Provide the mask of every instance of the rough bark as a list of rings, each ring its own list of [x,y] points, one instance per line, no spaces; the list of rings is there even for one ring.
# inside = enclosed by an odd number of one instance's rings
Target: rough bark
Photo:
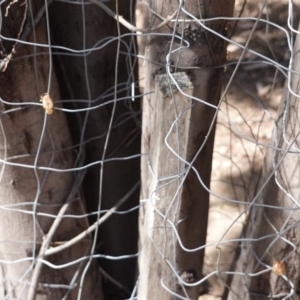
[[[270,182],[263,191],[261,196],[255,203],[271,206],[266,208],[254,206],[250,212],[245,237],[253,239],[242,244],[241,256],[238,262],[236,271],[243,272],[244,275],[238,274],[234,276],[229,299],[264,299],[281,294],[280,299],[289,294],[294,294],[290,299],[298,299],[300,294],[299,251],[300,244],[299,235],[299,205],[300,189],[299,185],[300,169],[299,153],[300,139],[299,134],[300,126],[299,121],[300,115],[299,97],[294,96],[289,90],[288,84],[296,95],[300,95],[299,83],[300,59],[300,39],[298,34],[294,46],[292,70],[290,81],[287,82],[278,115],[273,136],[273,146],[277,148],[268,150],[266,157],[264,182],[271,176]],[[282,262],[286,269],[285,278],[270,270],[276,261]],[[266,273],[260,275],[255,273],[264,269]],[[249,276],[246,274],[254,274]]]
[[[101,9],[93,4],[83,6],[60,2],[52,3],[50,8],[51,28],[55,44],[73,49],[90,49],[96,47],[100,49],[91,51],[75,56],[66,51],[55,54],[61,85],[61,90],[65,99],[73,99],[68,108],[86,108],[99,105],[114,100],[115,76],[115,67],[117,59],[118,40],[111,37],[118,37],[116,20],[109,16]],[[90,140],[84,144],[86,156],[85,164],[101,160],[103,156],[104,146],[110,121],[113,117],[113,127],[106,152],[105,158],[123,158],[138,154],[140,150],[140,133],[138,112],[139,106],[139,98],[132,102],[130,97],[131,83],[137,80],[135,60],[134,55],[135,38],[131,36],[123,37],[120,50],[117,76],[118,92],[116,98],[129,97],[125,100],[117,101],[114,116],[112,113],[113,103],[108,104],[93,110],[69,115],[69,120],[74,141],[78,144]],[[84,192],[87,202],[87,211],[95,213],[98,209],[105,210],[112,208],[138,181],[140,176],[140,162],[138,157],[133,159],[112,161],[103,164],[103,178],[100,178],[100,165],[90,167],[83,183]],[[125,214],[115,214],[99,227],[96,253],[113,256],[132,255],[137,253],[138,209]],[[115,260],[101,259],[100,264],[107,274],[124,286],[127,291],[132,291],[136,278],[136,258]],[[119,1],[119,13],[128,21],[134,14],[134,1],[128,0]],[[118,294],[121,300],[130,295],[119,289],[106,278],[104,283],[106,293],[109,297]],[[139,193],[138,188],[119,209],[123,211],[138,206]],[[105,3],[112,11],[116,11],[116,0]],[[128,33],[128,30],[121,25],[120,29],[122,34]],[[99,183],[102,179],[102,195],[99,194]],[[89,218],[92,223],[96,220],[96,214]],[[129,48],[124,47],[125,42]],[[128,119],[121,124],[119,122]]]
[[[205,104],[218,105],[222,82],[222,67],[213,68],[223,64],[226,59],[226,42],[203,28],[196,22],[188,22],[192,19],[181,10],[177,15],[180,20],[177,25],[172,21],[157,31],[166,35],[150,35],[146,51],[147,64],[145,72],[146,76],[145,93],[154,92],[154,79],[156,75],[166,73],[166,65],[169,64],[171,72],[186,72],[194,87],[192,96],[202,100],[206,103],[193,100],[192,105],[188,137],[190,141],[185,158],[188,162],[193,162],[193,166],[200,176],[205,186],[209,188],[212,155],[214,136],[214,127],[207,138],[208,131],[217,110]],[[164,257],[162,248],[157,248],[151,239],[156,235],[164,235],[167,229],[166,220],[162,215],[159,223],[152,220],[159,220],[155,206],[151,200],[156,189],[150,186],[152,173],[150,169],[156,154],[150,152],[157,140],[152,134],[160,124],[156,124],[156,101],[164,101],[156,98],[155,94],[149,94],[144,97],[143,108],[142,141],[142,153],[150,153],[142,158],[142,184],[141,199],[149,199],[140,211],[140,231],[141,253],[139,264],[140,273],[138,299],[172,299],[172,295],[162,287],[161,280],[167,276],[171,276],[172,280],[167,286],[171,291],[184,296],[188,295],[192,299],[196,299],[201,292],[202,286],[185,287],[183,283],[194,283],[202,278],[202,271],[204,250],[187,252],[179,245],[175,238],[169,245],[177,250],[169,249],[169,253],[176,253],[172,260],[174,268],[183,281],[177,285],[178,280],[166,262],[170,257]],[[187,249],[194,249],[205,245],[209,199],[209,194],[199,181],[194,171],[189,169],[180,193],[181,207],[180,212],[172,221],[175,225],[182,243]],[[184,9],[198,19],[226,16],[232,16],[234,1],[190,1],[185,3]],[[178,9],[178,1],[157,1],[149,6],[159,15],[165,19],[173,15]],[[204,22],[210,28],[225,36],[227,32],[227,22],[222,20]],[[148,27],[153,27],[160,23],[161,19],[150,13]],[[166,56],[173,50],[177,49],[182,45],[181,51],[174,51],[166,62]],[[167,212],[169,203],[165,203],[165,209],[162,213]],[[177,114],[168,110],[162,114]],[[190,43],[188,48],[181,37]],[[162,228],[160,233],[154,233],[158,228]],[[183,179],[179,176],[177,184]],[[205,141],[205,146],[199,151]],[[172,39],[174,32],[177,36]]]
[[[70,172],[45,171],[40,168],[68,169],[74,167],[74,152],[69,148],[73,145],[64,112],[55,109],[52,115],[47,115],[40,104],[40,96],[48,91],[48,85],[50,62],[47,48],[19,44],[15,49],[12,60],[8,64],[5,71],[0,73],[0,97],[7,103],[1,102],[0,135],[1,178],[0,185],[1,206],[0,211],[0,246],[1,274],[0,297],[4,299],[27,299],[28,291],[32,283],[32,277],[36,270],[39,250],[51,227],[60,208],[66,201],[74,183],[74,175]],[[76,260],[88,255],[91,247],[91,238],[87,239],[53,256],[43,259],[61,268],[43,265],[37,281],[37,288],[32,295],[35,299],[77,299],[82,273],[87,261],[71,264]],[[10,6],[7,17],[2,19],[1,35],[8,38],[19,38],[18,33],[23,33],[21,24],[24,16],[27,17],[26,6],[18,2]],[[70,239],[86,229],[89,223],[83,218],[63,218],[48,246],[52,247]],[[103,299],[101,284],[95,282],[100,277],[96,266],[93,262],[86,275],[82,290],[82,299]],[[48,44],[45,18],[31,28],[28,40],[33,43]],[[70,201],[67,215],[81,215],[85,213],[84,204],[77,194]],[[49,94],[53,101],[55,108],[59,108],[60,93],[55,75],[52,71]],[[2,59],[11,52],[15,44],[4,39],[1,43]],[[39,1],[31,1],[29,12],[35,17],[41,8]],[[9,3],[4,3],[1,7],[3,17]],[[32,24],[30,16],[25,24]],[[40,51],[45,54],[37,56]],[[46,128],[43,134],[44,123]]]

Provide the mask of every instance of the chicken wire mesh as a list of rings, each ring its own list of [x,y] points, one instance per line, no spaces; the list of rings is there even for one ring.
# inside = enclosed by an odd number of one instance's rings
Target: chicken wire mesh
[[[154,289],[164,299],[195,299],[188,290],[196,286],[199,299],[274,299],[297,299],[299,294],[298,249],[298,165],[297,63],[297,41],[300,3],[296,1],[235,1],[233,17],[217,16],[226,22],[226,34],[220,34],[202,15],[207,5],[205,1],[194,1],[199,10],[192,15],[187,10],[184,1],[163,2],[159,1],[3,1],[1,3],[0,32],[1,61],[0,90],[1,109],[0,128],[1,149],[0,228],[1,299],[156,299]],[[180,206],[182,187],[189,172],[197,172],[198,182],[204,185],[199,172],[183,154],[189,132],[185,130],[187,116],[191,116],[195,101],[210,106],[217,116],[210,185],[203,188],[210,193],[207,235],[205,229],[198,228],[206,237],[206,244],[186,249],[179,227],[188,218]],[[172,55],[189,47],[206,31],[224,39],[228,34],[227,61],[217,68],[222,71],[223,90],[216,105],[196,97],[188,90],[191,86],[179,87],[177,69],[183,70],[191,78],[188,68],[179,67],[181,60],[173,61]],[[176,85],[168,96],[158,101],[156,109],[163,111],[161,122],[150,133],[152,145],[141,146],[145,132],[141,125],[142,114],[151,95],[161,96],[155,85],[146,82],[155,78],[146,65],[152,63],[160,70],[155,75],[166,76],[166,87],[172,82]],[[166,52],[164,61],[151,61],[149,47],[157,37],[181,40],[180,45]],[[202,253],[206,249],[202,274],[196,274],[193,269],[183,270],[178,262],[178,252]],[[149,120],[149,128],[159,120],[157,115],[143,117],[143,126]],[[157,7],[170,5],[172,13],[163,17]],[[144,223],[146,206],[150,208],[150,230]],[[140,179],[140,162],[149,174],[147,180]],[[180,34],[181,23],[186,23],[189,35]],[[169,275],[157,271],[158,266],[168,269]],[[159,172],[162,165],[169,167],[164,175]],[[149,190],[139,198],[139,188]],[[170,202],[162,208],[163,196]],[[192,31],[195,23],[202,31]],[[218,83],[210,82],[212,92]],[[169,33],[159,31],[167,25]],[[142,238],[138,246],[138,227]],[[155,156],[164,152],[162,158],[155,160]],[[203,264],[194,259],[192,265]],[[149,243],[149,253],[144,251]],[[156,256],[161,262],[156,266]],[[171,182],[176,188],[169,189]]]

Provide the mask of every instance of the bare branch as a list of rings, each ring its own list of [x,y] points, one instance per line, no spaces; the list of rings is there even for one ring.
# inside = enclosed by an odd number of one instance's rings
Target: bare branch
[[[96,0],[91,0],[89,1],[100,7],[110,16],[117,20],[124,26],[129,30],[133,32],[137,32],[148,33],[156,30],[162,27],[171,21],[176,15],[178,11],[177,9],[176,11],[162,22],[156,26],[152,28],[146,29],[142,28],[138,28],[134,26],[129,22],[126,20],[121,16],[116,14],[108,7],[102,2],[100,2]]]
[[[117,211],[117,210],[132,194],[140,184],[140,182],[137,182],[123,198],[119,200],[119,202],[105,214],[96,222],[92,225],[86,230],[62,245],[52,248],[49,249],[44,252],[44,255],[47,256],[54,254],[70,247],[86,237],[91,233],[100,225],[106,221],[113,213]]]
[[[86,172],[84,171],[79,174],[74,183],[71,191],[67,199],[66,203],[62,206],[55,219],[47,235],[45,235],[38,255],[32,277],[31,282],[29,289],[27,300],[35,300],[36,289],[42,266],[42,261],[51,242],[51,240],[57,229],[62,219],[61,217],[64,215],[78,190],[80,186]]]

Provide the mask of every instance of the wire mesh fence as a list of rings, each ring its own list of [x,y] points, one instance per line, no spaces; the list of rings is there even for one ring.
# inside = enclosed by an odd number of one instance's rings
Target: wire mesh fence
[[[299,295],[299,224],[298,101],[299,3],[295,1],[200,1],[126,0],[118,1],[2,0],[0,20],[0,164],[0,299],[297,299]]]

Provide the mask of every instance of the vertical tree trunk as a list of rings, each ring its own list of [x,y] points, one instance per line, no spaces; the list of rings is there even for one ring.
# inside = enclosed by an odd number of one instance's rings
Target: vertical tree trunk
[[[298,34],[294,46],[292,70],[290,80],[286,85],[274,132],[273,137],[273,145],[276,149],[269,149],[266,156],[265,173],[262,184],[272,175],[267,187],[263,190],[261,197],[254,203],[270,206],[265,208],[254,205],[249,215],[245,237],[250,239],[243,243],[236,271],[244,273],[235,274],[228,299],[259,299],[263,296],[275,296],[281,294],[280,300],[289,294],[293,294],[292,299],[298,299],[300,295],[299,251],[300,245],[299,232],[299,206],[300,188],[299,184],[300,170],[300,163],[299,150],[300,144],[299,129],[299,114],[300,110],[299,99],[300,91],[299,86],[300,56],[299,52],[300,46],[300,39]],[[285,266],[285,279],[279,272],[270,272],[271,267],[279,263]],[[299,96],[294,96],[289,90],[288,84],[294,93]],[[264,271],[264,273],[255,275],[259,271]]]
[[[209,188],[215,125],[212,123],[220,97],[223,70],[221,66],[226,60],[226,42],[203,28],[188,15],[188,12],[197,19],[232,16],[234,1],[190,1],[180,8],[177,1],[166,1],[160,0],[149,7],[162,18],[150,13],[149,28],[154,27],[163,20],[173,15],[173,21],[162,27],[158,31],[161,35],[150,35],[146,51],[147,57],[145,94],[143,105],[142,152],[150,155],[142,157],[142,186],[141,197],[147,201],[140,211],[140,231],[141,253],[139,264],[140,274],[138,292],[138,299],[173,299],[172,293],[193,299],[197,299],[203,288],[198,285],[192,285],[202,278],[202,272],[204,249],[194,250],[205,245],[207,225],[209,194],[203,184]],[[177,141],[176,155],[170,150],[165,162],[157,149],[165,149],[165,146],[156,147],[157,140],[163,143],[159,136],[166,130],[165,126],[171,125],[156,123],[169,118],[158,119],[156,108],[165,106],[158,105],[156,101],[171,101],[172,95],[165,99],[157,98],[157,93],[149,93],[155,89],[154,82],[156,75],[167,73],[167,68],[172,72],[185,72],[193,86],[193,99],[189,114],[183,114],[184,111],[176,111],[177,92],[175,90],[173,106],[166,105],[165,110],[161,112],[163,116],[172,115],[178,131],[184,130],[179,126],[187,121],[189,129],[187,140],[187,149],[179,152],[185,142],[184,138]],[[171,167],[169,175],[177,186],[178,194],[174,193],[172,197],[164,186],[163,178],[166,174],[162,169],[165,164],[177,164]],[[226,37],[228,23],[222,19],[201,23]],[[192,164],[192,168],[178,160],[178,155],[185,161]],[[182,113],[182,118],[189,118],[185,122],[175,119]],[[187,251],[179,244],[175,229],[183,246],[193,251]],[[150,185],[154,178],[158,181],[156,186]],[[155,137],[153,133],[158,132],[161,125],[161,133]],[[195,172],[197,172],[202,181],[201,184]],[[162,283],[166,285],[166,289],[162,287]],[[208,131],[212,124],[212,131]]]
[[[135,36],[121,36],[120,52],[118,52],[118,33],[116,20],[94,4],[82,5],[60,2],[56,2],[51,5],[50,10],[52,34],[56,44],[71,49],[94,49],[75,55],[67,51],[61,55],[61,51],[55,56],[60,58],[56,64],[60,74],[61,90],[64,98],[72,100],[69,109],[87,109],[80,113],[68,115],[75,144],[81,144],[85,148],[86,164],[102,160],[109,126],[111,119],[113,125],[104,158],[111,161],[103,164],[103,176],[100,176],[102,167],[98,164],[89,168],[83,184],[84,192],[86,198],[88,211],[94,213],[90,218],[90,222],[95,222],[96,218],[95,212],[112,208],[139,181],[140,173],[140,161],[138,157],[132,159],[114,160],[114,158],[124,158],[139,154],[140,150],[140,134],[138,110],[139,106],[139,98],[132,102],[130,94],[131,88],[131,83],[137,80],[136,64],[134,55],[135,45]],[[137,253],[138,215],[138,210],[133,210],[125,214],[115,214],[99,227],[96,252],[113,256],[133,255]],[[116,260],[101,259],[100,264],[107,274],[121,284],[128,291],[132,290],[136,280],[136,257]],[[119,14],[129,21],[134,14],[134,0],[118,0]],[[120,290],[106,278],[104,288],[109,297],[118,297],[122,299],[129,297],[129,293],[124,294],[124,290]],[[125,211],[138,206],[139,192],[137,188],[119,210]],[[105,3],[112,11],[116,11],[116,0]],[[128,33],[127,29],[120,24],[121,35]],[[117,78],[117,99],[114,94],[116,74]],[[102,107],[90,111],[88,107],[94,107],[102,103]],[[113,115],[113,100],[116,100],[116,109]],[[102,181],[102,192],[100,196],[100,181]],[[118,60],[118,66],[117,75],[115,68]]]
[[[48,258],[43,256],[40,250],[60,208],[66,202],[74,184],[74,177],[72,173],[62,171],[74,167],[74,159],[70,134],[64,113],[58,110],[60,97],[57,80],[53,71],[49,82],[50,57],[46,48],[20,44],[17,46],[5,40],[6,37],[18,39],[22,33],[30,27],[22,28],[22,20],[27,17],[26,4],[30,6],[28,12],[35,18],[41,8],[39,0],[29,3],[6,3],[1,6],[2,16],[8,11],[7,16],[2,19],[1,34],[5,37],[1,42],[1,55],[13,53],[12,60],[2,68],[0,75],[0,94],[1,100],[0,137],[1,172],[0,191],[1,206],[0,211],[0,250],[1,272],[0,298],[5,299],[64,299],[76,299],[80,288],[82,292],[82,299],[103,299],[97,268],[93,263],[85,276],[84,285],[80,285],[83,270],[87,260],[75,263],[77,259],[82,258],[89,253],[91,246],[91,238]],[[70,239],[86,229],[88,225],[84,218],[64,218],[61,222],[49,243],[50,248]],[[29,42],[48,45],[46,25],[45,18],[36,25],[31,27]],[[85,213],[84,204],[75,193],[73,199],[69,199],[68,215],[81,215]],[[39,100],[42,93],[47,93],[50,82],[49,94],[54,102],[54,112],[50,115],[46,114]],[[49,261],[53,266],[43,264],[41,272],[37,271],[40,260]],[[30,16],[25,24],[32,25]],[[39,56],[35,55],[46,50],[44,54]],[[31,296],[27,293],[32,290]],[[37,281],[33,282],[35,276]]]

